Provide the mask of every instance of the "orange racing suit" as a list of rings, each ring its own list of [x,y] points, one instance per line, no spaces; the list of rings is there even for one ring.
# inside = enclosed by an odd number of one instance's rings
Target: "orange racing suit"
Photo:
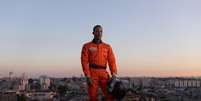
[[[81,62],[83,71],[85,75],[86,76],[90,77],[92,81],[92,85],[88,86],[88,89],[89,101],[97,101],[97,99],[98,87],[100,86],[104,95],[106,99],[106,101],[113,101],[113,99],[109,93],[108,95],[107,88],[107,83],[110,77],[107,71],[106,72],[107,63],[109,66],[109,68],[112,75],[117,74],[117,70],[116,66],[115,57],[113,52],[111,46],[103,42],[96,44],[92,41],[85,44],[83,46],[81,54]]]

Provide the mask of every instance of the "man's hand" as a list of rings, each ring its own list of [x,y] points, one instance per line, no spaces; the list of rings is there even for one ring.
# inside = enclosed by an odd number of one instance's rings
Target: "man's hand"
[[[92,79],[88,76],[86,76],[86,81],[89,86],[91,86],[93,82],[92,83]]]

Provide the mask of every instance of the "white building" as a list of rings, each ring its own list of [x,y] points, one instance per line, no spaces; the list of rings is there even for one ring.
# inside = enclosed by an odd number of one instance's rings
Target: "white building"
[[[176,88],[177,87],[201,87],[201,81],[199,80],[194,79],[188,80],[184,80],[186,79],[182,80],[175,80],[174,84]]]
[[[44,101],[52,101],[53,100],[53,96],[57,94],[55,92],[47,91],[38,91],[36,92],[30,92],[25,95],[31,100]]]
[[[28,86],[28,78],[29,77],[25,76],[25,73],[23,73],[20,79],[20,86],[19,84],[18,90],[26,90]]]
[[[45,76],[41,76],[39,77],[41,88],[41,89],[45,90],[49,89],[50,83],[51,82],[49,77]]]

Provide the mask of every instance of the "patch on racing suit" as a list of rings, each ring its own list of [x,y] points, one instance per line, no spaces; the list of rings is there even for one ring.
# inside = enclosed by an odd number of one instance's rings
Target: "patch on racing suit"
[[[93,47],[89,48],[90,53],[91,52],[93,52],[97,51],[97,48],[96,47]]]

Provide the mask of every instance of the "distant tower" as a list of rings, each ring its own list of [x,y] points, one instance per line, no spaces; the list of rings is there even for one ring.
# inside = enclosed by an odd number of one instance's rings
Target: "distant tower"
[[[41,88],[43,90],[48,90],[50,85],[50,81],[51,82],[49,77],[48,77],[44,75],[39,77]]]
[[[13,72],[9,72],[9,80],[13,79],[12,78]]]
[[[19,91],[20,90],[26,90],[28,87],[28,77],[24,75],[26,74],[24,73],[22,73],[22,75],[20,79]]]

